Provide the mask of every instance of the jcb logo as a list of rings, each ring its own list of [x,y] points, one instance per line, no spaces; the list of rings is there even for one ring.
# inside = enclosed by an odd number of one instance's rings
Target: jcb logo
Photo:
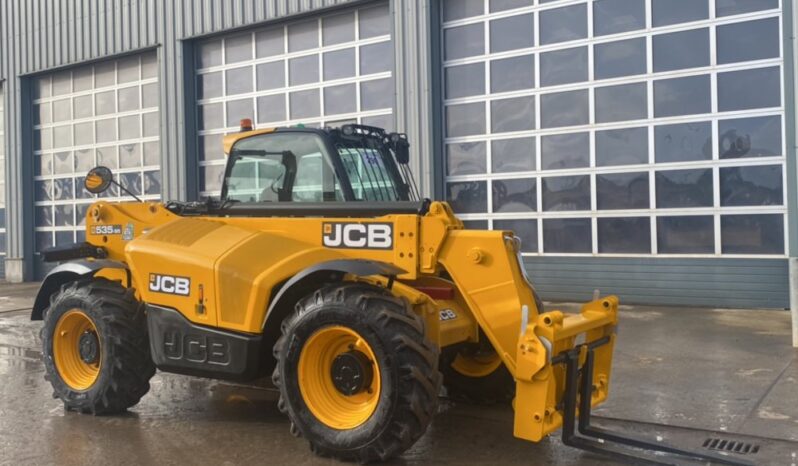
[[[170,329],[165,331],[163,336],[164,344],[164,354],[167,358],[175,360],[185,360],[190,362],[221,365],[225,366],[229,365],[231,358],[230,344],[222,338],[208,337],[204,335],[197,335],[189,333],[185,334],[177,330]]]
[[[151,273],[149,279],[149,291],[186,296],[190,295],[190,278],[184,277],[165,275]]]
[[[392,224],[388,223],[323,223],[323,245],[332,248],[382,249],[391,249],[393,245],[393,233]]]

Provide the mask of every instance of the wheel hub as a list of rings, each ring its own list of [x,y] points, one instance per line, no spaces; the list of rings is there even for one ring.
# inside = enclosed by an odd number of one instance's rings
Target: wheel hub
[[[78,345],[79,354],[82,361],[88,364],[95,364],[99,359],[99,343],[97,334],[87,329],[80,337]]]
[[[57,321],[53,330],[52,355],[54,364],[59,376],[71,390],[82,391],[89,389],[99,378],[102,355],[101,343],[96,326],[90,317],[84,312],[76,307],[64,313]]]
[[[328,427],[338,430],[353,429],[367,422],[376,411],[380,402],[381,388],[381,375],[380,362],[371,346],[362,336],[352,329],[341,325],[329,325],[316,330],[303,344],[297,367],[299,389],[303,400],[314,417]]]
[[[352,396],[361,392],[371,385],[373,377],[373,371],[371,362],[366,355],[359,351],[355,350],[351,350],[347,352],[339,354],[333,361],[331,368],[331,375],[334,387],[342,394],[348,396]]]

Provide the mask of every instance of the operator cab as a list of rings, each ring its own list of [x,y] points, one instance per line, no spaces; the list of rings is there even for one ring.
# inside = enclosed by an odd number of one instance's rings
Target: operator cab
[[[336,128],[319,129],[299,127],[253,130],[244,119],[241,132],[225,136],[224,147],[228,157],[221,194],[221,204],[362,202],[386,202],[419,201],[419,195],[408,165],[408,143],[405,134],[385,132],[382,128],[351,124]]]
[[[322,129],[299,127],[262,129],[254,130],[248,120],[242,120],[242,131],[224,137],[224,152],[228,156],[220,198],[207,198],[201,201],[169,201],[164,203],[165,209],[177,215],[250,216],[314,216],[336,214],[342,216],[363,217],[405,213],[425,214],[431,200],[421,199],[409,166],[409,144],[405,134],[387,132],[381,128],[352,124]],[[144,202],[116,181],[110,169],[100,166],[91,170],[85,179],[84,187],[89,193],[100,194],[113,184],[139,202]]]

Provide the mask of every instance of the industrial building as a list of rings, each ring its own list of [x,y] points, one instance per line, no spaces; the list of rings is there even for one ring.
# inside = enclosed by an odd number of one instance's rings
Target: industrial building
[[[144,199],[194,199],[218,194],[224,167],[221,137],[238,129],[240,118],[251,118],[258,128],[300,124],[323,127],[356,122],[408,133],[414,171],[426,196],[448,200],[469,228],[513,229],[522,239],[527,268],[545,300],[585,300],[597,287],[630,303],[780,308],[790,307],[790,258],[798,255],[798,188],[796,184],[794,3],[789,0],[226,0],[5,0],[0,3],[0,155],[4,159],[2,234],[5,276],[10,281],[38,280],[48,269],[39,256],[44,247],[82,240],[85,212],[94,197],[82,189],[82,177],[95,164],[112,167],[120,183]],[[128,199],[116,190],[108,198]]]

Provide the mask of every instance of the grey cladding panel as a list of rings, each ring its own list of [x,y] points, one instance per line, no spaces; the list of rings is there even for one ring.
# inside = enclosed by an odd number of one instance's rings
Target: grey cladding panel
[[[184,133],[193,131],[194,116],[183,111],[192,91],[185,78],[186,70],[191,70],[191,42],[186,39],[347,4],[352,0],[104,0],[8,0],[0,2],[0,43],[4,44],[0,53],[0,79],[5,78],[6,107],[20,117],[6,123],[6,153],[28,153],[31,149],[31,142],[22,137],[32,118],[26,107],[28,96],[28,80],[16,77],[157,47],[159,60],[160,111],[163,197],[173,199],[185,199],[194,177],[184,176],[193,170],[187,154],[194,154],[193,139]],[[32,198],[32,191],[25,182],[31,169],[21,158],[8,157],[5,166],[7,192],[24,194],[10,199],[7,206],[8,244],[9,257],[26,259],[26,278],[31,279],[33,245],[26,233],[33,230],[33,219],[22,199]]]
[[[545,301],[590,301],[594,289],[599,289],[603,295],[612,294],[618,295],[622,304],[639,304],[701,306],[738,308],[787,308],[789,304],[787,259],[705,259],[550,257],[525,257],[526,267],[537,290]]]
[[[177,39],[202,35],[349,3],[353,0],[259,0],[255,1],[233,0],[228,1],[202,0],[183,2],[176,0],[134,0],[118,1],[78,0],[62,1],[40,0],[9,0],[4,3],[2,14],[3,44],[13,44],[15,74],[24,74],[164,44],[171,47],[173,43],[167,43],[166,33],[177,35]],[[8,66],[3,66],[2,77],[8,76]]]

